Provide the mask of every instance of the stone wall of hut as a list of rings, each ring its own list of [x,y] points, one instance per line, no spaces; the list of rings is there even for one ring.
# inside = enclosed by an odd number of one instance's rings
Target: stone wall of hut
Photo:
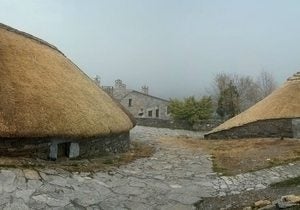
[[[31,157],[44,159],[48,159],[51,152],[50,149],[51,145],[57,144],[57,158],[65,157],[69,157],[70,149],[70,144],[75,143],[79,145],[79,154],[78,158],[82,158],[89,157],[106,155],[112,153],[119,153],[124,152],[128,150],[130,146],[130,137],[129,132],[125,132],[120,134],[115,134],[108,136],[89,139],[77,140],[68,139],[50,138],[41,138],[19,139],[10,139],[8,138],[4,139],[2,138],[0,142],[0,156],[25,157]]]
[[[294,136],[292,121],[294,120],[290,119],[273,119],[271,120],[267,120],[259,121],[247,124],[242,126],[236,127],[226,130],[224,130],[217,132],[205,135],[205,138],[210,139],[227,139],[250,138],[264,138],[277,137],[281,138],[282,137],[293,138]]]
[[[116,134],[109,136],[105,137],[101,137],[86,141],[83,141],[79,142],[80,151],[78,156],[82,158],[94,156],[105,155],[113,153],[117,153],[124,152],[128,150],[130,146],[130,136],[129,132],[127,132],[120,134]]]

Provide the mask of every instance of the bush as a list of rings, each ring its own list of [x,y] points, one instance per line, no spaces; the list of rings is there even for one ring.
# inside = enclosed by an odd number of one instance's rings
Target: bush
[[[205,120],[211,118],[213,111],[212,99],[209,97],[203,97],[199,100],[196,100],[193,96],[191,97],[186,98],[183,100],[173,99],[172,98],[169,106],[170,108],[171,116],[176,120],[184,120],[188,121],[191,125],[201,120]]]

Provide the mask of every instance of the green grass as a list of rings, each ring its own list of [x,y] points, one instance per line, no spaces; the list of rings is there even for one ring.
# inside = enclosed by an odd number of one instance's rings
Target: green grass
[[[275,188],[280,187],[295,187],[300,186],[300,176],[297,177],[288,179],[288,180],[283,181],[276,183],[271,184],[271,187]]]
[[[212,161],[212,170],[217,173],[220,174],[222,174],[224,176],[228,176],[232,175],[228,169],[219,165],[216,160],[215,156],[212,155],[211,157]]]

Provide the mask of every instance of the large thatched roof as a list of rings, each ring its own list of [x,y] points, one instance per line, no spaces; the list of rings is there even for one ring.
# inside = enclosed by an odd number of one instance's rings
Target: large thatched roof
[[[241,126],[250,123],[258,121],[271,119],[294,118],[300,118],[300,71],[294,75],[295,76],[290,77],[284,85],[275,91],[267,97],[256,104],[247,110],[225,122],[208,133],[209,134]]]
[[[0,132],[0,138],[54,137],[73,138],[84,138],[108,135],[112,133],[119,133],[127,131],[133,127],[133,123],[130,118],[112,98],[99,88],[74,64],[55,47],[42,40],[4,25],[0,23]]]

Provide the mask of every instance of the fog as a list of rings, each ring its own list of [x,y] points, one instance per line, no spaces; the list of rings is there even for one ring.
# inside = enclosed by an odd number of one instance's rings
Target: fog
[[[256,77],[262,70],[272,72],[279,85],[295,72],[299,71],[300,53],[300,42],[299,38],[300,30],[300,1],[253,0],[245,1],[233,0],[229,1],[173,0],[108,0],[104,1],[98,0],[81,1],[77,0],[51,0],[46,1],[38,0],[0,0],[0,22],[39,37],[56,46],[85,72],[91,77],[99,74],[103,85],[113,85],[115,79],[122,79],[130,89],[138,89],[143,85],[149,86],[150,94],[166,98],[175,97],[183,97],[192,95],[199,96],[206,93],[215,75],[220,72],[234,73]]]

